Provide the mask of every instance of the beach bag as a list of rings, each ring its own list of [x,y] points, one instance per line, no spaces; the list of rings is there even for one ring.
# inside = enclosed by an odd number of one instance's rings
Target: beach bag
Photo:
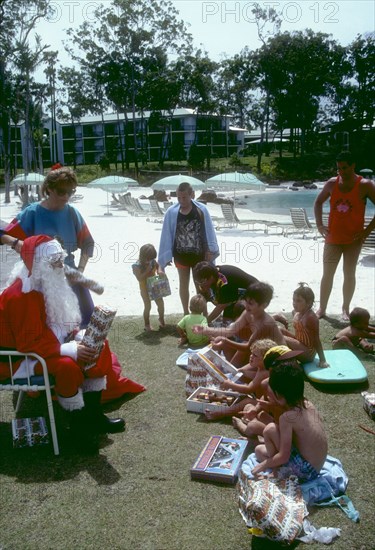
[[[300,484],[304,500],[308,506],[330,499],[334,496],[338,496],[345,493],[348,483],[348,477],[344,470],[340,460],[327,454],[326,459],[318,477],[316,479]],[[242,463],[242,469],[243,475],[250,479],[254,479],[252,471],[259,463],[254,452]]]
[[[167,277],[164,273],[147,278],[147,289],[150,300],[157,300],[164,297],[171,295],[170,285]]]
[[[241,472],[238,487],[238,500],[240,512],[247,526],[252,534],[272,540],[287,543],[293,542],[302,532],[304,519],[308,514],[306,506],[302,496],[302,492],[296,476],[291,476],[287,479],[265,478],[255,480],[248,478]]]

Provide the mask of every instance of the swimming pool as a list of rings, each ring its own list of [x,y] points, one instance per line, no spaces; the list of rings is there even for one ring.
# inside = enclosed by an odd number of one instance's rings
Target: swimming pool
[[[288,189],[275,191],[268,189],[261,193],[248,194],[246,198],[241,197],[236,203],[236,207],[240,208],[249,209],[257,213],[270,214],[285,215],[289,216],[290,212],[290,208],[301,207],[305,208],[309,218],[314,218],[313,207],[316,198],[321,189],[307,190],[302,188],[297,191],[292,191]],[[373,204],[368,202],[366,208],[366,216],[375,216],[375,208]],[[324,205],[324,211],[329,212],[329,200]],[[247,204],[238,204],[243,202]]]

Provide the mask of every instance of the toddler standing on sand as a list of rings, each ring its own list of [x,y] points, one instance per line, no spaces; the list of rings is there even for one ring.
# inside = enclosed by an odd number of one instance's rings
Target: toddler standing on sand
[[[313,361],[317,352],[320,361],[319,366],[324,368],[329,366],[325,359],[323,350],[319,335],[319,320],[312,309],[315,299],[312,289],[304,283],[300,283],[298,288],[293,292],[293,306],[294,312],[293,323],[295,335],[284,328],[280,328],[285,338],[286,344],[290,349],[303,352],[298,358],[300,362],[304,363]]]
[[[134,264],[132,266],[133,273],[139,282],[140,293],[144,304],[144,310],[143,315],[145,327],[145,331],[151,331],[152,329],[150,323],[151,300],[148,294],[147,285],[147,279],[155,275],[157,272],[159,266],[156,260],[157,254],[155,247],[151,244],[145,244],[140,248],[138,261]],[[159,324],[160,328],[165,327],[164,314],[164,302],[162,297],[154,301],[156,302],[159,315]]]

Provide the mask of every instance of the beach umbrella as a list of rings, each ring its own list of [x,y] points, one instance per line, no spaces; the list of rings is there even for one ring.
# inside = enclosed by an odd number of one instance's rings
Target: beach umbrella
[[[107,212],[105,215],[109,216],[112,215],[109,211],[109,193],[119,193],[124,192],[131,186],[133,187],[138,186],[138,182],[131,178],[115,175],[110,175],[104,177],[98,178],[88,183],[86,187],[92,188],[101,189],[107,192]]]
[[[373,171],[374,170],[370,169],[365,168],[365,169],[360,170],[360,174],[361,174],[368,177],[370,179],[372,179]]]
[[[188,182],[192,186],[193,190],[201,190],[206,188],[204,182],[195,177],[179,174],[165,177],[153,183],[151,187],[153,190],[176,191],[180,184],[184,182]]]
[[[221,173],[206,180],[206,187],[211,189],[224,191],[233,190],[235,194],[235,190],[253,190],[262,191],[266,189],[266,185],[253,174],[251,173],[229,172],[231,173]]]
[[[16,185],[20,186],[25,185],[36,185],[41,184],[44,182],[45,176],[41,174],[37,173],[31,173],[25,174],[23,173],[18,175],[9,183],[12,185]]]

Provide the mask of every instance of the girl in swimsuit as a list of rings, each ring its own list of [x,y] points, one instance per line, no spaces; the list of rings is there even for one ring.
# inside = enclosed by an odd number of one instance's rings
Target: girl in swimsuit
[[[319,357],[319,366],[324,368],[329,366],[325,359],[319,335],[319,319],[312,309],[315,299],[312,289],[304,283],[300,283],[299,287],[293,292],[293,303],[294,315],[293,320],[294,334],[286,329],[282,328],[281,330],[284,335],[287,346],[293,350],[298,350],[304,353],[297,358],[303,363],[312,362],[317,353]]]

